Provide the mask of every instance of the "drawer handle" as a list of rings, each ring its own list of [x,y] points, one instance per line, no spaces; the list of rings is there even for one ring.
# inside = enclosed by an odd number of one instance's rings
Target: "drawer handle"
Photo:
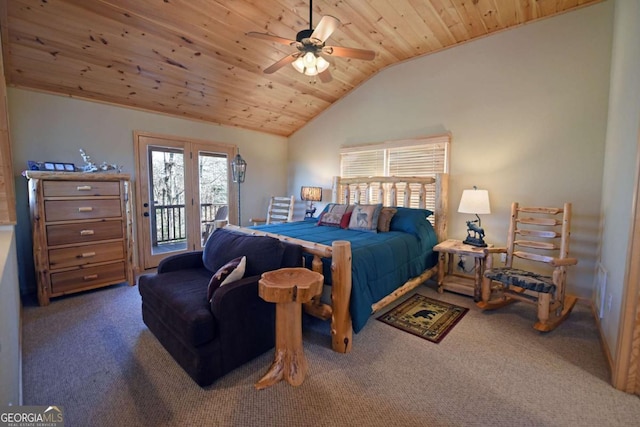
[[[93,207],[79,207],[78,210],[78,212],[91,212],[93,211]]]
[[[86,252],[81,254],[81,258],[88,258],[93,257],[97,254],[94,252]]]
[[[83,185],[81,186],[77,186],[77,191],[90,191],[92,188],[92,186],[88,185]]]
[[[94,235],[94,230],[90,229],[84,229],[86,230],[81,230],[80,233],[81,236],[87,236]]]
[[[87,281],[90,280],[94,280],[98,278],[98,274],[93,274],[89,275],[83,276],[83,280]]]

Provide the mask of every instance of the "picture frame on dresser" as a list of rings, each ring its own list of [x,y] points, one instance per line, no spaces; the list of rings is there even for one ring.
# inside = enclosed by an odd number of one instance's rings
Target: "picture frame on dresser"
[[[27,163],[27,169],[31,171],[47,171],[70,172],[75,172],[76,168],[74,163],[60,162],[40,162],[29,160]]]

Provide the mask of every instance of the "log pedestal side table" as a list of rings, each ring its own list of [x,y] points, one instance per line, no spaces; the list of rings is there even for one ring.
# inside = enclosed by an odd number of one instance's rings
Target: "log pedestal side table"
[[[303,350],[302,339],[302,305],[321,293],[324,280],[323,275],[305,268],[283,268],[278,270],[263,273],[259,282],[259,295],[264,301],[276,303],[276,336],[274,361],[268,371],[255,385],[256,389],[260,390],[275,384],[283,379],[293,386],[300,386],[304,381],[308,366]]]
[[[450,239],[440,243],[434,247],[434,251],[439,252],[438,263],[438,292],[442,293],[444,289],[474,297],[475,302],[481,301],[481,287],[482,277],[485,267],[486,255],[483,247],[478,247],[466,244],[459,240]],[[474,276],[453,273],[454,260],[454,255],[471,257],[474,261]],[[486,247],[491,247],[494,245],[489,245]]]

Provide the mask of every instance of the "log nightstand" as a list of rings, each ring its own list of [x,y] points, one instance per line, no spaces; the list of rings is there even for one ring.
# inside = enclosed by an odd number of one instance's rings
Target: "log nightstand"
[[[439,252],[438,263],[438,292],[442,293],[445,289],[473,297],[475,302],[481,301],[481,290],[482,276],[484,269],[486,256],[484,250],[485,248],[468,245],[459,240],[450,239],[440,243],[434,247],[434,251]],[[470,257],[474,259],[474,276],[455,273],[453,271],[454,260],[453,259],[456,254],[460,256]]]

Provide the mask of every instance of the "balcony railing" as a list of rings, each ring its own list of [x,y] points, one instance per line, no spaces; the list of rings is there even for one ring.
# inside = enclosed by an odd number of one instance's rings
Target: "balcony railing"
[[[152,235],[152,245],[157,246],[158,244],[175,243],[186,240],[186,213],[184,204],[174,204],[170,205],[154,205],[154,212],[151,229]],[[200,217],[202,222],[208,222],[213,221],[219,208],[227,204],[216,204],[208,203],[206,204],[201,204]]]

